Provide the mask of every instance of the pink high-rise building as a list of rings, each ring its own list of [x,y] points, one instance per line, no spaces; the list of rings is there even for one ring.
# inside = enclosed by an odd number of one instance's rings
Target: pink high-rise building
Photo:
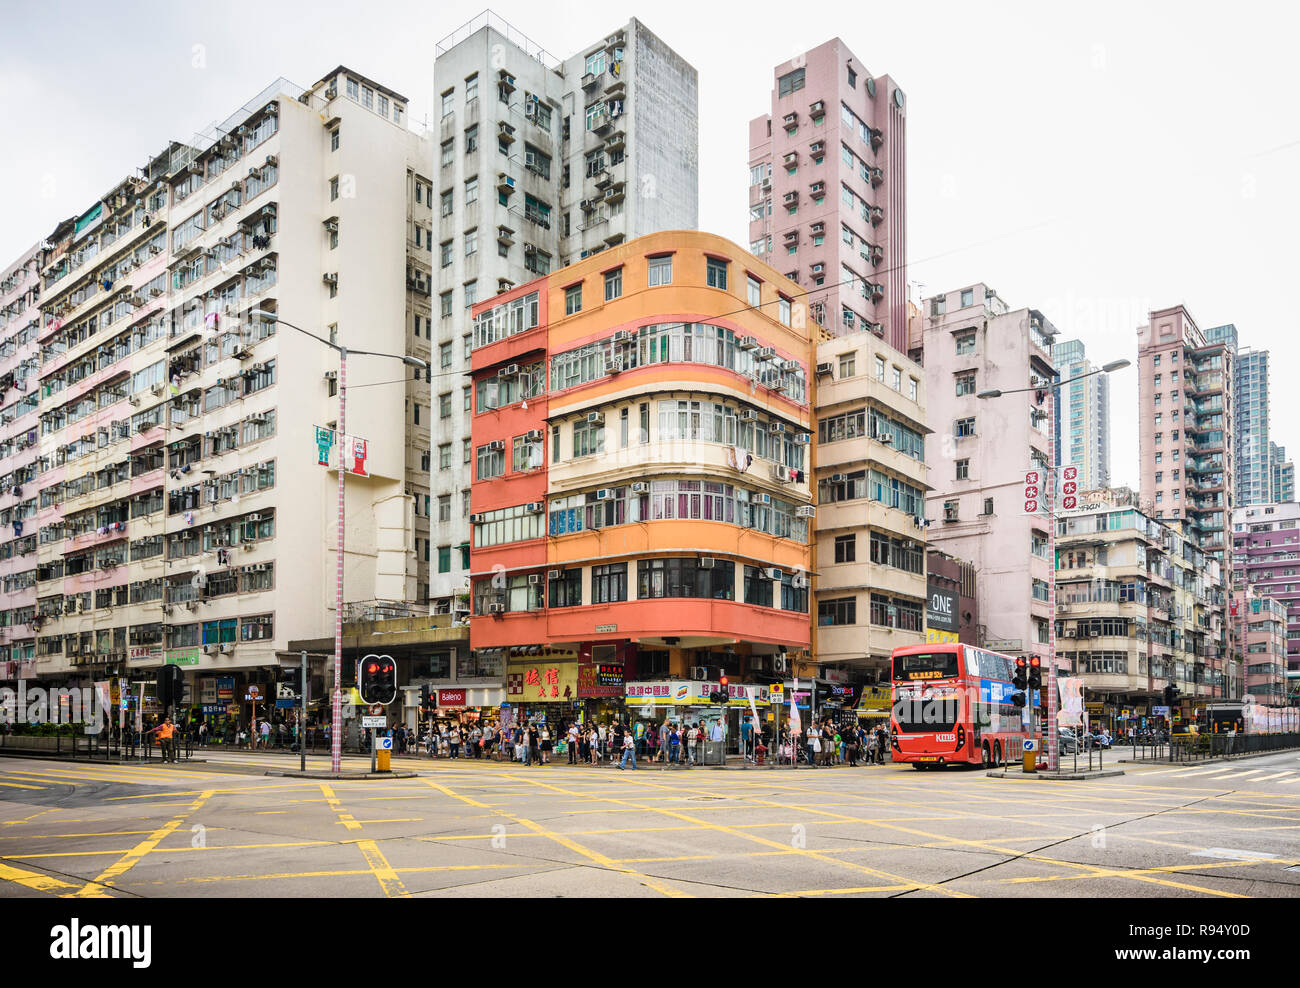
[[[1223,564],[1235,493],[1233,378],[1233,349],[1223,342],[1210,343],[1183,305],[1150,312],[1148,325],[1139,328],[1139,441],[1142,494],[1157,519],[1188,521],[1189,537]]]
[[[904,94],[888,76],[873,77],[841,40],[837,38],[776,67],[770,112],[750,122],[750,250],[806,289],[811,318],[839,335],[865,329],[877,334],[898,351],[907,350],[905,159],[906,100]]]

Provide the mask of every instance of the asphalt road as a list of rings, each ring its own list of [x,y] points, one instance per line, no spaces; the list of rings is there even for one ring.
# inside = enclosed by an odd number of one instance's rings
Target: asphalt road
[[[265,770],[295,768],[298,759],[269,754],[213,753],[205,764],[138,766],[70,764],[0,757],[0,897],[47,896],[231,897],[274,896],[751,896],[1300,897],[1300,754],[1289,753],[1192,768],[1128,766],[1126,776],[1079,783],[991,777],[980,771],[915,772],[904,766],[807,770],[646,770],[413,760],[395,763],[420,772],[415,779],[342,782],[265,777]]]

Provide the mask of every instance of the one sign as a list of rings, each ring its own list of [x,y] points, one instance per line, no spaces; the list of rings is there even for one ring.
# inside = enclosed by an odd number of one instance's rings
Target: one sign
[[[467,705],[467,690],[462,688],[460,689],[439,689],[437,692],[437,705],[440,707],[463,707]]]
[[[261,693],[259,685],[251,684],[246,687],[245,701],[258,702],[263,701],[265,698]]]
[[[927,589],[928,596],[927,600],[926,627],[952,632],[958,631],[958,594],[951,590],[940,588],[932,584]]]
[[[361,718],[361,724],[362,728],[384,728],[388,725],[386,718],[382,716],[374,716],[366,715]]]
[[[376,750],[392,750],[392,737],[381,737],[375,739],[375,746]]]
[[[1023,739],[1023,750],[1026,752],[1033,752],[1038,750],[1038,741],[1034,739]]]

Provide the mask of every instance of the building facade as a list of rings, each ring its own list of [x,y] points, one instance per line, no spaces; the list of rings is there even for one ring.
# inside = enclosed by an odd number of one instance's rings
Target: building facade
[[[925,385],[923,368],[870,332],[857,331],[821,342],[816,348],[817,424],[815,439],[817,514],[815,550],[815,655],[821,669],[845,673],[856,686],[889,682],[892,649],[926,642],[925,498],[929,487],[926,463]]]
[[[1289,671],[1300,671],[1300,504],[1286,502],[1274,504],[1244,506],[1235,510],[1233,520],[1233,563],[1238,585],[1262,596],[1278,601],[1286,610],[1286,660]]]
[[[1054,418],[1058,465],[1071,465],[1077,468],[1080,489],[1096,489],[1110,486],[1110,407],[1109,378],[1087,359],[1084,344],[1079,339],[1052,344],[1051,351],[1054,366],[1060,381],[1090,375],[1054,391]]]
[[[1181,305],[1151,312],[1148,325],[1138,329],[1139,412],[1138,423],[1142,495],[1150,499],[1156,519],[1186,520],[1194,542],[1223,564],[1236,493],[1236,455],[1234,391],[1235,344],[1232,340],[1208,341],[1186,308]]]
[[[34,652],[34,672],[42,678],[77,682],[151,672],[165,661],[187,670],[193,704],[248,718],[235,684],[271,679],[288,639],[328,636],[334,624],[336,473],[317,464],[315,429],[338,422],[338,356],[309,335],[252,314],[259,309],[346,346],[400,356],[428,356],[427,236],[431,195],[427,143],[407,128],[404,97],[341,66],[307,90],[281,79],[189,144],[173,144],[51,233],[36,258],[40,279],[39,311],[26,307],[11,336],[26,388],[8,390],[0,431],[0,466],[9,501],[0,510],[0,522],[11,535],[8,583],[36,595],[6,602],[11,655]],[[428,386],[392,361],[356,355],[349,363],[347,433],[370,440],[362,471],[347,482],[346,592],[356,611],[406,606],[427,578],[414,509],[427,498]]]
[[[1130,727],[1169,726],[1172,717],[1156,711],[1167,685],[1176,687],[1183,720],[1193,718],[1195,709],[1212,699],[1237,696],[1229,682],[1225,658],[1214,650],[1216,635],[1221,633],[1224,611],[1217,560],[1198,549],[1177,524],[1165,524],[1140,511],[1134,492],[1123,489],[1083,492],[1078,511],[1064,512],[1057,522],[1057,584],[1058,662],[1065,673],[1083,677],[1090,714],[1122,737]]]
[[[1270,705],[1284,705],[1286,693],[1287,652],[1287,606],[1282,602],[1244,589],[1233,594],[1230,603],[1230,621],[1236,625],[1244,645],[1243,657],[1243,695],[1252,697],[1259,703]]]
[[[810,671],[813,489],[814,328],[793,319],[791,300],[798,287],[727,240],[702,233],[677,232],[639,237],[475,306],[473,361],[472,642],[478,663],[504,677],[514,717],[567,719],[579,701],[593,717],[638,711],[644,716],[695,715],[723,673],[731,677],[736,710],[745,706],[741,685],[765,692],[770,679]]]
[[[889,76],[872,77],[841,39],[835,38],[776,67],[769,111],[749,124],[749,188],[750,250],[803,287],[813,320],[839,334],[865,330],[883,338],[895,351],[907,351],[906,212],[906,95]]]
[[[985,639],[984,629],[979,616],[976,586],[977,574],[972,564],[935,549],[929,549],[926,554],[927,590],[930,600],[927,611],[927,641],[953,641],[980,646]]]
[[[1295,502],[1296,498],[1295,493],[1295,470],[1294,463],[1288,459],[1285,448],[1274,443],[1270,443],[1270,467],[1272,482],[1272,502],[1277,503]]]
[[[697,71],[635,19],[565,60],[554,57],[493,14],[484,13],[438,44],[434,67],[435,92],[441,114],[434,143],[438,207],[435,280],[438,420],[430,482],[435,509],[431,524],[434,547],[430,594],[435,611],[468,610],[470,548],[471,400],[465,378],[471,369],[472,307],[559,268],[653,231],[694,228],[698,225]]]
[[[988,638],[978,644],[1008,653],[1048,656],[1048,582],[1052,577],[1046,517],[1024,513],[1025,473],[1046,468],[1052,454],[1051,407],[1048,390],[982,400],[976,394],[989,389],[1014,390],[1051,382],[1055,373],[1049,351],[1056,329],[1039,311],[1026,308],[1012,310],[989,286],[978,284],[925,299],[912,323],[911,352],[923,358],[928,420],[933,431],[927,438],[926,458],[931,470],[926,516],[930,546],[972,563],[978,575],[978,610]]]

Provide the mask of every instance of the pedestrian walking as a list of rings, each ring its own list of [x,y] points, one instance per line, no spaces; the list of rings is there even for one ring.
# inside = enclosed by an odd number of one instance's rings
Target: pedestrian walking
[[[549,727],[543,726],[540,732],[540,751],[542,764],[549,764],[552,748],[552,741]]]
[[[631,769],[636,770],[636,747],[638,742],[632,733],[627,733],[624,738],[623,755],[618,767],[621,771],[625,768],[629,759],[631,762]]]

